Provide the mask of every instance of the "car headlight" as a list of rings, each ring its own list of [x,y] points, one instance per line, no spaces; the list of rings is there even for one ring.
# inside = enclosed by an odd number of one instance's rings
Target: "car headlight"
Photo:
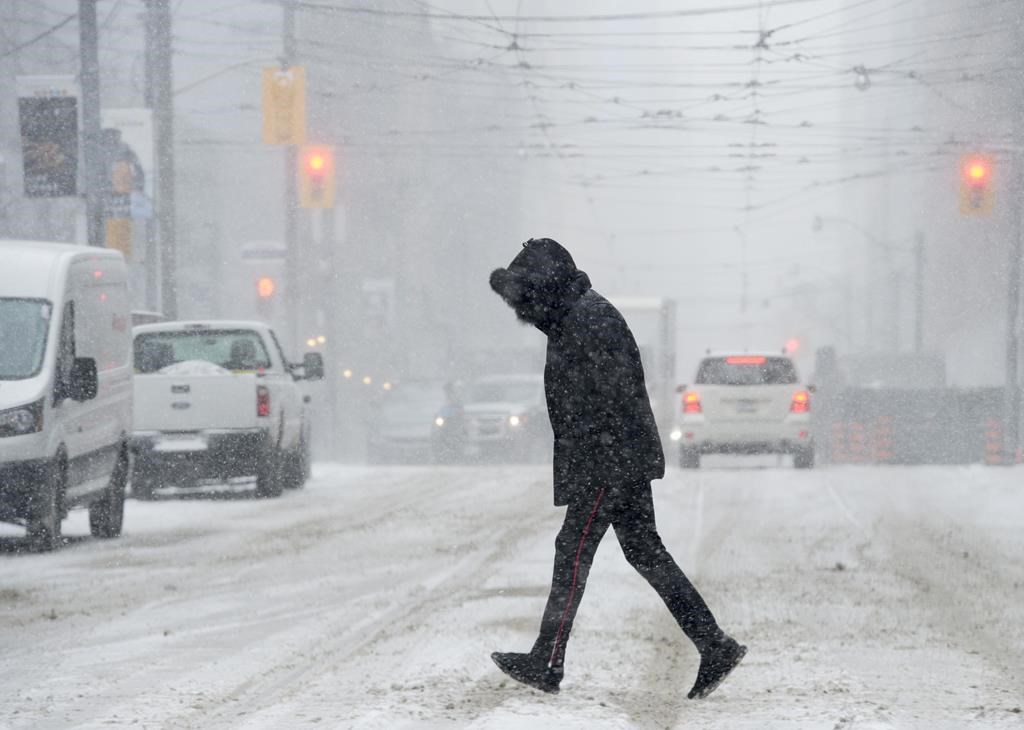
[[[525,425],[526,421],[526,416],[514,415],[509,417],[508,422],[511,427],[518,427],[521,425]]]
[[[41,399],[34,403],[18,407],[0,411],[0,437],[18,436],[38,432],[42,429],[43,421],[43,400]]]
[[[682,436],[682,432],[676,428],[675,430],[671,431],[670,436],[671,441],[677,441],[681,440]]]
[[[436,417],[434,421],[435,425],[439,428],[443,427],[445,423],[445,419],[443,417],[439,416],[437,417]]]

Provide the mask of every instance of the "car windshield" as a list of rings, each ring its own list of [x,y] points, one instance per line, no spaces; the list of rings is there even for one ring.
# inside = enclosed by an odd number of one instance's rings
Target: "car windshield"
[[[271,363],[261,337],[256,332],[249,330],[178,330],[176,331],[152,332],[137,335],[134,342],[135,370],[140,373],[154,373],[172,364],[188,361],[205,361],[233,371],[246,371],[269,368]]]
[[[430,420],[445,401],[444,391],[441,383],[399,383],[383,396],[381,408],[383,417],[389,421],[414,420]]]
[[[510,402],[514,403],[531,402],[539,399],[540,393],[540,384],[536,382],[524,381],[489,381],[476,383],[471,390],[469,402]]]
[[[45,349],[52,308],[48,301],[37,299],[0,298],[0,380],[19,380],[32,377],[38,373],[41,367]]]
[[[777,385],[797,383],[797,374],[791,359],[784,357],[744,356],[737,356],[706,358],[701,364],[696,379],[697,384],[738,386],[751,385]]]

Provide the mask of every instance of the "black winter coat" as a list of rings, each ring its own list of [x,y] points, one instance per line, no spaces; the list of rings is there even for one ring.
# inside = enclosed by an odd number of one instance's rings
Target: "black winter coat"
[[[638,346],[623,317],[613,305],[589,287],[589,279],[585,285],[568,292],[563,317],[549,329],[545,374],[545,388],[548,411],[554,435],[554,501],[557,506],[578,499],[588,499],[601,488],[626,489],[664,476],[665,458],[647,392]]]

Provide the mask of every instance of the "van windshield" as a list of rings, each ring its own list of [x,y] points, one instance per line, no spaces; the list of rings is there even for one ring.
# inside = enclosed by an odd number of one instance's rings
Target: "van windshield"
[[[197,360],[209,362],[232,371],[249,371],[269,368],[271,363],[262,339],[257,332],[249,330],[218,330],[196,330],[151,332],[137,335],[134,341],[134,359],[136,371],[140,373],[153,373],[175,363]]]
[[[7,298],[0,298],[0,380],[19,380],[33,377],[40,371],[44,355],[52,308],[48,301],[39,299]]]

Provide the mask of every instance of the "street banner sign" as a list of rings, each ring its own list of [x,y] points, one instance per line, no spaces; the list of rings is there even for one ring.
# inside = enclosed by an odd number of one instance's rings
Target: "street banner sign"
[[[27,197],[65,197],[77,195],[78,159],[78,89],[74,76],[18,76],[16,82],[23,163],[24,193]]]
[[[276,145],[300,145],[305,143],[305,69],[299,65],[285,68],[275,67],[264,67],[262,73],[262,100],[263,118],[262,137],[264,143]]]

